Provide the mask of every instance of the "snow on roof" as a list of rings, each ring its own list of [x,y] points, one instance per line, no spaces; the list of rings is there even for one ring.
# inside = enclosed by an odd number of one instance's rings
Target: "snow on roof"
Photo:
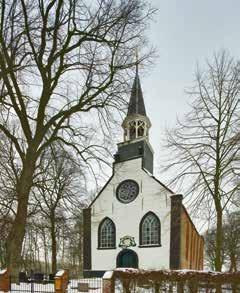
[[[111,279],[113,275],[113,271],[106,271],[103,276],[103,279]]]
[[[64,275],[65,271],[63,270],[61,270],[57,272],[55,276],[58,277],[60,277]]]

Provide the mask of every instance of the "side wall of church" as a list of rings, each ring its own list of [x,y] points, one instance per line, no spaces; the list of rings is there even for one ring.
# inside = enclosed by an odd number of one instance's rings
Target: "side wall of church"
[[[92,270],[110,270],[115,268],[117,256],[122,249],[118,246],[121,238],[127,235],[134,237],[136,243],[136,247],[128,247],[137,253],[139,261],[139,268],[150,269],[158,269],[169,268],[170,240],[170,209],[171,205],[170,198],[171,195],[169,191],[158,183],[151,175],[142,169],[142,159],[138,158],[120,163],[114,164],[114,175],[99,196],[92,205],[91,224],[91,232]],[[139,247],[139,227],[142,217],[149,211],[154,212],[159,218],[161,222],[161,247]],[[109,217],[115,224],[116,228],[116,249],[98,249],[98,229],[101,222],[105,217]],[[119,202],[116,197],[116,189],[119,183],[127,179],[132,179],[139,183],[140,189],[139,194],[135,200],[130,203],[126,204]]]
[[[184,207],[182,207],[181,220],[181,268],[184,269],[189,269],[202,270],[203,268],[203,262],[204,240],[202,236],[200,236],[192,222],[187,212]]]

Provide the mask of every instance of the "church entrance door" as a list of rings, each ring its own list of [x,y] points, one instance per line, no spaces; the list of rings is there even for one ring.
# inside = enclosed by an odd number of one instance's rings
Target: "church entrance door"
[[[138,268],[138,258],[137,253],[132,250],[128,249],[124,249],[118,254],[117,259],[117,267],[125,267],[134,268]]]

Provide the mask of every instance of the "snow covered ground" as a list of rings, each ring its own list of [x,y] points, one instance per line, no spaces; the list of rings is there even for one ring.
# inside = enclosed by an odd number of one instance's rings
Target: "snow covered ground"
[[[11,293],[23,293],[32,292],[36,293],[45,292],[54,293],[54,284],[40,284],[36,283],[32,284],[25,283],[22,283],[18,284],[12,284],[11,287]],[[78,291],[79,285],[81,283],[87,283],[88,285],[89,291],[87,292],[92,293],[102,293],[102,279],[100,278],[97,278],[93,279],[86,279],[70,280],[70,282],[68,286],[68,293],[76,293],[81,291]],[[0,291],[0,293],[3,293],[3,291]]]
[[[89,288],[88,292],[91,293],[102,293],[102,279],[100,278],[96,278],[92,279],[86,279],[70,280],[70,282],[68,286],[68,293],[77,293],[82,291],[78,291],[79,285],[81,283],[87,283]],[[50,293],[54,292],[54,285],[52,284],[32,284],[20,283],[19,285],[15,284],[12,284],[11,291],[8,293],[24,293],[31,292],[31,286],[34,285],[32,293],[33,292],[39,293],[41,292],[46,293]],[[134,292],[139,293],[151,293],[155,292],[151,289],[147,289],[139,288]],[[123,292],[122,287],[120,282],[116,282],[115,291],[116,293],[120,293]],[[0,293],[4,293],[1,290]]]
[[[87,283],[88,285],[89,291],[87,292],[92,293],[102,293],[102,279],[100,278],[96,278],[92,279],[86,279],[74,280],[70,280],[70,283],[68,287],[68,292],[71,293],[76,293],[81,291],[78,291],[78,287],[80,283]]]

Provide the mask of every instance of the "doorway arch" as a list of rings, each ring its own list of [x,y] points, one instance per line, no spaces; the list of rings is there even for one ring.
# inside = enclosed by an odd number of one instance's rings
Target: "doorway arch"
[[[136,252],[130,249],[122,249],[124,250],[120,251],[117,257],[116,266],[119,267],[125,267],[134,268],[138,268],[138,257]]]

